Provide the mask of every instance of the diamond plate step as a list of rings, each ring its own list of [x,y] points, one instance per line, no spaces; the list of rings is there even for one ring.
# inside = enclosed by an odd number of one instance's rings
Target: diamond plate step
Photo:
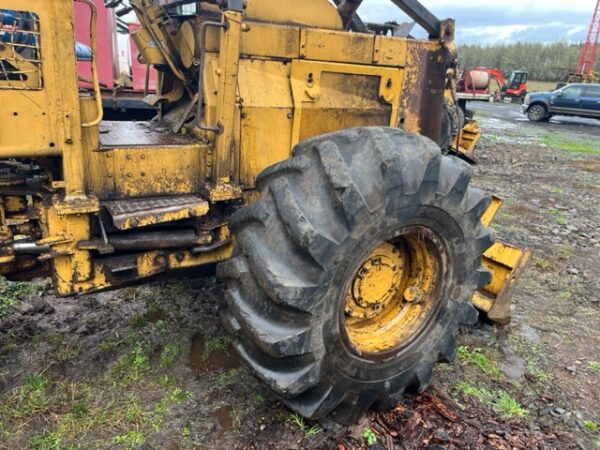
[[[203,216],[207,214],[209,210],[209,203],[200,196],[187,195],[185,196],[161,197],[111,201],[104,202],[103,206],[105,206],[113,220],[114,226],[121,230],[127,230],[139,228],[157,224],[181,220]]]

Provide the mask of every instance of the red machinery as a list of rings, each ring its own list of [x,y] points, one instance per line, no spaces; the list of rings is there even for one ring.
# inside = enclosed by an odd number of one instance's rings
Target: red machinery
[[[153,115],[155,110],[143,103],[143,98],[148,94],[156,90],[157,80],[156,71],[138,60],[138,50],[130,36],[137,28],[138,24],[129,24],[118,20],[113,9],[105,8],[103,0],[92,0],[96,6],[98,15],[97,22],[97,54],[99,77],[103,92],[103,101],[105,112],[109,114],[114,111],[125,112],[133,110],[138,111],[145,111]],[[75,3],[75,38],[77,42],[90,46],[90,9],[84,3]],[[78,61],[78,73],[80,77],[80,86],[84,88],[91,88],[91,84],[85,81],[91,79],[91,63],[87,61]]]
[[[457,93],[459,100],[494,101],[502,101],[506,98],[510,98],[514,100],[523,101],[527,93],[527,88],[528,72],[524,71],[513,71],[507,83],[501,71],[496,68],[491,69],[489,68],[477,67],[473,70],[465,70],[462,75],[457,86]],[[493,78],[498,84],[498,89],[493,92],[490,89],[490,85]]]
[[[600,38],[600,0],[598,0],[588,32],[584,46],[581,53],[576,73],[581,75],[587,79],[595,78],[594,70]]]
[[[579,60],[576,72],[565,75],[557,85],[555,89],[559,89],[570,83],[596,83],[600,81],[600,77],[598,73],[594,71],[598,48],[600,40],[600,0],[598,0],[594,11],[586,39]]]

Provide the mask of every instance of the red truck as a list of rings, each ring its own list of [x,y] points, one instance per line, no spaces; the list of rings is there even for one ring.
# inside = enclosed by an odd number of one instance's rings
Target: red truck
[[[120,19],[116,15],[114,9],[106,8],[103,0],[93,0],[97,10],[97,53],[99,77],[102,89],[104,107],[106,116],[113,119],[138,117],[143,118],[149,118],[156,114],[156,109],[143,102],[145,96],[156,91],[158,76],[156,70],[140,61],[138,51],[131,37],[140,26],[135,23],[130,23]],[[91,88],[91,61],[86,56],[85,48],[90,45],[90,9],[82,3],[75,3],[75,35],[78,46],[78,72],[80,79],[80,88]]]
[[[527,94],[527,88],[528,72],[524,71],[513,71],[510,76],[507,83],[500,69],[492,68],[477,67],[472,70],[465,70],[462,75],[457,86],[457,93],[459,101],[466,103],[466,101],[497,101],[502,102],[508,98],[514,101],[522,103]],[[498,89],[494,91],[491,88],[492,79],[496,81],[498,85]]]

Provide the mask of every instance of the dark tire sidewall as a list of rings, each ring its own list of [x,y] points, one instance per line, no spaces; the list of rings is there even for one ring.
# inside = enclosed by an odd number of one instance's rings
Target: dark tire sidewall
[[[540,105],[534,105],[529,109],[528,113],[528,117],[531,121],[538,122],[542,121],[546,115],[546,109],[544,106]],[[538,109],[540,113],[535,115],[531,114]]]

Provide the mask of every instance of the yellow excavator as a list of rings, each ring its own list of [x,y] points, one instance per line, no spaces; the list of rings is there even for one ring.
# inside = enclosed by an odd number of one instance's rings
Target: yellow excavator
[[[408,390],[422,391],[428,386],[434,363],[454,357],[456,330],[477,320],[477,308],[499,323],[508,321],[510,293],[530,254],[496,239],[490,225],[501,201],[470,186],[472,168],[455,154],[476,143],[476,124],[464,135],[455,99],[456,61],[453,20],[439,20],[416,0],[391,0],[426,31],[427,38],[398,37],[384,26],[366,25],[356,13],[362,1],[295,0],[154,0],[106,1],[120,15],[134,11],[142,27],[133,35],[144,62],[159,70],[159,90],[145,101],[160,108],[158,117],[148,122],[103,122],[96,58],[95,4],[89,0],[76,0],[90,8],[90,34],[94,90],[79,90],[71,0],[0,0],[0,272],[8,279],[28,279],[42,275],[51,276],[59,295],[73,296],[150,281],[159,277],[214,267],[226,286],[225,324],[244,363],[291,408],[305,416],[349,423],[374,404],[385,405]]]

